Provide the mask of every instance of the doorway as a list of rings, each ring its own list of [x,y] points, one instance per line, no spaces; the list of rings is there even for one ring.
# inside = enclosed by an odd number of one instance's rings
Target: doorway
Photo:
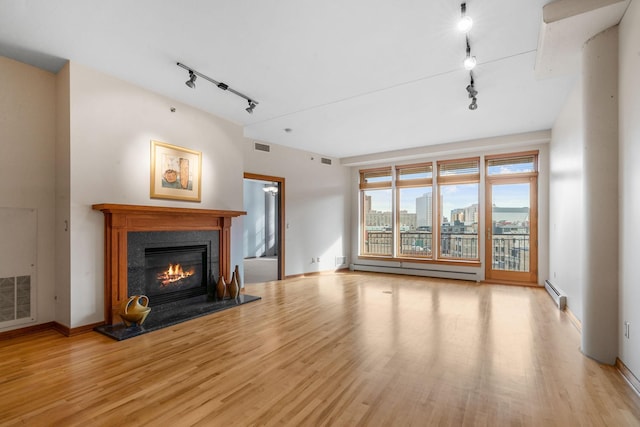
[[[250,173],[244,173],[244,209],[247,213],[244,222],[244,231],[243,235],[244,243],[244,283],[259,283],[282,279],[284,275],[284,211],[285,183],[284,178]]]
[[[537,282],[537,158],[534,154],[510,159],[492,159],[487,161],[486,193],[486,206],[485,273],[486,279],[529,284]],[[501,168],[502,172],[491,174],[489,170],[492,164]]]

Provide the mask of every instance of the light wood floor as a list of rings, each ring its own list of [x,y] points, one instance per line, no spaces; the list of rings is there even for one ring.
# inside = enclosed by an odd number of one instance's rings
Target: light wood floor
[[[558,312],[547,294],[540,289],[361,273],[351,273],[295,279],[247,287],[247,293],[262,296],[262,300],[118,343],[94,332],[68,339],[51,331],[0,342],[0,425],[58,426],[79,425],[173,425],[301,425],[536,426],[619,426],[640,425],[640,400],[613,367],[600,365],[579,353],[579,334],[565,314]]]

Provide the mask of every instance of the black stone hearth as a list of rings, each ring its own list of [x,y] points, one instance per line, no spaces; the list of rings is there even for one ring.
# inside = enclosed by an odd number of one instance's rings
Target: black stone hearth
[[[135,326],[127,327],[122,323],[111,325],[105,325],[94,328],[96,331],[119,341],[134,337],[163,328],[171,326],[185,321],[262,299],[260,297],[242,294],[236,299],[228,299],[216,301],[209,301],[207,295],[198,296],[184,301],[181,305],[167,304],[160,305],[152,308],[146,320],[142,326]]]

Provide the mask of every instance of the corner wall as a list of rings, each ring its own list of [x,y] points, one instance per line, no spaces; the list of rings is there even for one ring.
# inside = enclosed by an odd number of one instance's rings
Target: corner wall
[[[55,281],[56,322],[66,325],[71,325],[71,281],[70,277],[71,261],[71,247],[69,227],[70,221],[70,91],[70,67],[68,62],[56,75],[56,135],[55,158]]]
[[[0,157],[3,161],[0,170],[0,207],[7,208],[27,208],[36,210],[37,221],[36,310],[36,319],[32,324],[46,323],[55,320],[55,307],[54,303],[55,289],[55,196],[56,92],[56,79],[55,74],[0,56],[0,131],[2,139],[0,143]],[[0,252],[0,265],[3,256]]]
[[[567,295],[567,306],[578,319],[582,321],[583,295],[582,260],[580,250],[584,244],[583,225],[584,221],[582,209],[583,204],[582,195],[584,178],[582,153],[584,149],[582,105],[582,83],[578,81],[556,120],[552,130],[552,138],[550,146],[550,181],[549,204],[550,227],[549,238],[549,280]]]
[[[640,74],[640,51],[638,44],[640,37],[640,0],[632,0],[620,24],[619,31],[619,183],[620,204],[619,209],[619,318],[619,359],[640,379],[640,311],[638,307],[640,300],[640,273],[638,269],[640,262],[640,252],[637,247],[640,240],[640,222],[637,214],[640,210],[640,136],[640,86],[637,81]],[[629,338],[624,337],[624,321],[630,322]]]

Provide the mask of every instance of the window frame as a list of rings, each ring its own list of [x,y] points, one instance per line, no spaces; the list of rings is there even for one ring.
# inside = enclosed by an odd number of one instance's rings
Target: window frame
[[[397,237],[394,235],[394,257],[404,259],[434,259],[433,237],[434,233],[433,226],[431,232],[431,253],[428,255],[422,255],[412,254],[410,255],[402,254],[402,233],[400,229],[400,224],[401,212],[400,205],[401,189],[412,188],[430,187],[432,192],[432,200],[433,200],[433,177],[434,173],[433,168],[433,161],[402,165],[396,165],[394,168],[394,186],[393,190],[395,194],[396,206],[395,216],[396,220],[395,228],[397,231]],[[402,170],[419,169],[426,168],[426,173],[430,173],[431,177],[424,178],[404,179],[399,178]],[[431,223],[434,224],[433,202],[432,201],[431,218]]]
[[[410,262],[457,266],[478,267],[482,266],[481,256],[482,238],[480,234],[483,205],[480,200],[482,177],[486,171],[482,169],[481,162],[485,157],[480,155],[440,160],[434,159],[426,162],[412,163],[370,168],[359,170],[359,198],[360,208],[359,221],[360,225],[359,238],[360,246],[357,257],[372,260]],[[477,214],[478,218],[476,258],[467,258],[441,257],[440,248],[442,206],[440,202],[440,186],[452,184],[466,184],[469,183],[477,184],[478,190],[477,201],[478,207]],[[430,186],[432,193],[432,207],[431,254],[426,256],[411,254],[401,255],[400,210],[400,193],[403,188],[413,188]],[[365,191],[377,189],[391,189],[392,193],[391,212],[392,223],[391,238],[391,255],[365,252],[365,232],[366,228],[365,213]],[[471,173],[455,175],[441,175],[439,166],[471,162],[475,170]],[[431,167],[431,178],[401,179],[401,170],[424,167]],[[366,182],[366,180],[377,175],[382,176],[390,176],[390,180],[382,182]]]
[[[481,206],[480,201],[480,174],[481,176],[480,156],[452,159],[437,161],[437,169],[436,174],[438,207],[437,228],[437,236],[433,237],[437,240],[437,259],[452,262],[472,262],[480,264],[481,260],[480,243]],[[477,184],[477,193],[476,197],[478,208],[478,216],[476,237],[476,249],[477,257],[473,258],[461,258],[443,256],[441,250],[442,223],[443,213],[443,204],[439,202],[442,200],[442,187],[449,185],[463,185],[466,184]],[[457,175],[441,175],[441,165],[446,165],[463,164],[465,163],[475,163],[477,172]]]
[[[393,213],[394,209],[393,202],[393,182],[394,178],[393,173],[394,169],[390,166],[382,167],[370,169],[364,169],[359,171],[360,180],[359,184],[361,213],[360,214],[360,245],[359,256],[368,257],[375,257],[387,259],[392,259],[394,256],[395,227],[393,226],[394,218]],[[366,223],[365,200],[366,190],[383,190],[386,189],[391,189],[391,224],[392,222],[391,238],[392,242],[391,247],[391,254],[380,254],[365,252],[366,244]],[[382,177],[389,176],[391,180],[380,182],[365,182],[368,175],[374,177]]]

